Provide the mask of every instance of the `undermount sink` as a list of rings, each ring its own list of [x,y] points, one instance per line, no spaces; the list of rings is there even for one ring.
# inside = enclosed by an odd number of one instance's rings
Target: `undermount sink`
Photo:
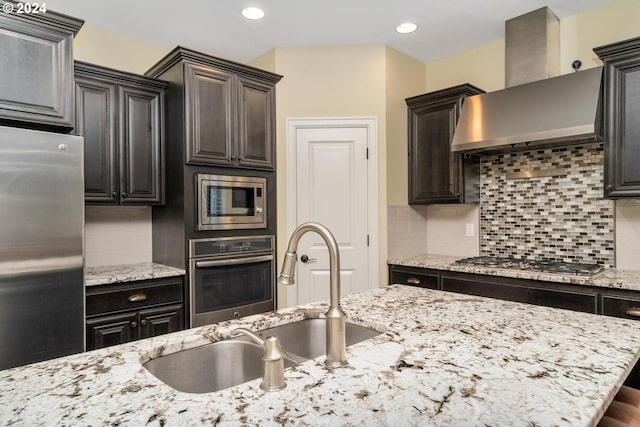
[[[262,377],[262,348],[243,336],[165,355],[148,361],[143,365],[149,372],[168,385],[177,390],[190,393],[204,393],[218,391]],[[284,361],[285,369],[304,361],[324,355],[326,351],[326,319],[306,319],[300,321],[271,328],[257,332],[261,337],[278,336],[287,356]],[[346,323],[346,345],[349,346],[376,336],[382,332],[350,323]]]
[[[322,318],[312,318],[292,323],[281,325],[258,332],[258,334],[264,337],[274,335],[279,337],[281,345],[286,352],[293,355],[308,359],[312,359],[326,354],[326,319]],[[346,345],[347,347],[374,337],[381,334],[381,332],[351,323],[346,322]]]
[[[262,373],[262,347],[252,343],[234,339],[230,339],[165,355],[147,362],[143,365],[149,372],[168,385],[177,390],[190,393],[204,393],[222,390],[261,377]],[[297,363],[285,357],[284,368],[293,366]]]

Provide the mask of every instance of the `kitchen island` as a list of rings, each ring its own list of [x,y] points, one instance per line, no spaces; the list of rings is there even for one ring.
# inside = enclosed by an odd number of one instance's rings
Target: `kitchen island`
[[[230,331],[240,326],[257,330],[321,315],[328,306],[322,302],[206,326],[0,372],[0,425],[337,425],[380,426],[392,425],[449,426],[595,426],[640,355],[640,325],[633,321],[432,290],[397,285],[344,297],[342,305],[350,321],[382,331],[381,335],[347,348],[348,367],[332,370],[325,369],[322,356],[285,370],[286,389],[268,394],[259,388],[259,379],[214,393],[194,394],[178,392],[158,380],[141,365],[151,358],[230,337]]]

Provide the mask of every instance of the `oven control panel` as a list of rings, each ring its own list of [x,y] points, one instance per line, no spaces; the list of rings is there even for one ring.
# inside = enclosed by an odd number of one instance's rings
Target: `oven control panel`
[[[275,237],[271,235],[267,236],[253,236],[231,237],[200,239],[193,239],[189,241],[189,258],[196,258],[204,256],[210,256],[245,253],[274,252],[274,243]]]

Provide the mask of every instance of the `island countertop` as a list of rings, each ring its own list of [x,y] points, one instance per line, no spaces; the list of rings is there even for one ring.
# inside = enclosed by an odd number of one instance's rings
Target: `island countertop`
[[[404,425],[437,426],[595,426],[640,355],[640,322],[413,287],[396,285],[344,297],[341,304],[352,322],[384,331],[381,335],[347,348],[348,367],[332,370],[323,367],[324,356],[285,370],[286,389],[268,394],[259,388],[260,379],[214,393],[194,394],[178,392],[158,380],[141,366],[146,361],[164,354],[228,338],[232,329],[242,326],[257,330],[310,317],[318,317],[328,306],[323,302],[257,315],[8,370],[0,371],[0,425],[268,425],[371,426]]]

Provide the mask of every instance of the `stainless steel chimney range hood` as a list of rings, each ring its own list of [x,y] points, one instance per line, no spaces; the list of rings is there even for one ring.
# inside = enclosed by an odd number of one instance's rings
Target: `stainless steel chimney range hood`
[[[500,152],[547,146],[569,145],[602,140],[601,90],[602,66],[556,77],[547,78],[557,64],[556,58],[558,49],[554,49],[557,19],[547,7],[507,21],[506,60],[506,81],[511,84],[534,80],[538,80],[497,91],[469,97],[465,99],[452,142],[452,152]],[[532,60],[543,62],[542,75],[530,72],[533,68],[525,63]]]

